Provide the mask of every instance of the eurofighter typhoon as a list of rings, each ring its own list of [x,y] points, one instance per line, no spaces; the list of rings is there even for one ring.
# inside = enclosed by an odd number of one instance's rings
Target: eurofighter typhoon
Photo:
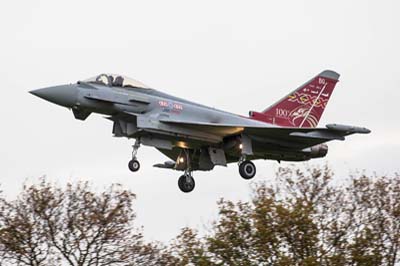
[[[91,113],[100,113],[113,122],[113,136],[131,138],[136,140],[133,146],[132,158],[127,165],[132,172],[139,171],[140,165],[136,154],[141,144],[154,147],[168,157],[170,161],[153,165],[156,167],[183,171],[177,182],[180,190],[187,193],[194,189],[193,171],[210,171],[216,166],[225,166],[229,163],[238,163],[239,174],[245,179],[252,179],[256,173],[256,168],[252,161],[258,159],[281,161],[303,161],[327,156],[328,148],[326,142],[333,140],[344,140],[346,136],[357,133],[366,134],[371,132],[368,128],[336,124],[329,124],[324,127],[316,127],[325,109],[340,75],[334,71],[326,70],[261,112],[250,111],[248,117],[234,114],[206,106],[173,96],[147,86],[137,81],[121,75],[104,74],[73,84],[50,87],[29,91],[34,95],[56,104],[71,109],[76,119],[85,120]]]

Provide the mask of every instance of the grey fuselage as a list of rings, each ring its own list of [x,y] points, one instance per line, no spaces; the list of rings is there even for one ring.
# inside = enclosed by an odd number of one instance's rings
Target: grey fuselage
[[[142,144],[155,147],[175,162],[184,149],[191,154],[191,169],[196,170],[210,170],[215,166],[238,161],[244,154],[250,159],[264,159],[294,161],[301,161],[325,156],[327,152],[327,145],[321,144],[311,147],[305,147],[274,139],[264,138],[243,133],[243,128],[277,128],[277,126],[209,107],[163,93],[154,89],[128,87],[117,87],[85,82],[79,82],[74,84],[52,87],[36,90],[31,93],[52,102],[70,108],[77,119],[84,120],[92,113],[106,114],[109,120],[113,121],[113,136],[139,139]],[[186,166],[173,165],[170,163],[163,166],[182,171]]]

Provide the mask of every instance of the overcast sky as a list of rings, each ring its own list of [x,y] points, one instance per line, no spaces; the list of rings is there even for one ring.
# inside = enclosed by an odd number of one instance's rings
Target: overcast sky
[[[400,82],[400,1],[217,1],[213,0],[183,1],[58,1],[43,1],[1,1],[0,6],[0,70],[1,86],[0,181],[2,190],[10,197],[15,196],[26,179],[34,183],[42,174],[63,185],[66,181],[89,180],[99,189],[117,181],[137,194],[136,208],[139,223],[144,226],[146,236],[150,239],[167,240],[175,236],[182,226],[193,226],[200,229],[216,216],[216,201],[222,197],[235,200],[249,198],[249,183],[239,176],[236,163],[226,168],[220,167],[211,172],[195,172],[196,188],[192,193],[184,194],[177,187],[178,172],[153,168],[154,163],[164,162],[167,158],[152,148],[142,146],[138,156],[143,167],[134,175],[127,170],[127,163],[130,158],[132,141],[111,137],[112,123],[99,116],[93,115],[85,122],[75,120],[68,110],[28,94],[29,90],[60,84],[71,83],[105,72],[126,74],[164,92],[246,116],[249,110],[260,111],[324,69],[332,69],[342,74],[320,123],[320,127],[332,122],[369,127],[372,134],[351,136],[344,142],[330,143],[328,157],[313,162],[320,164],[328,162],[337,173],[336,179],[342,179],[347,173],[363,169],[381,174],[400,172],[400,120],[399,116]],[[256,161],[258,175],[254,181],[271,180],[279,163],[272,161]]]

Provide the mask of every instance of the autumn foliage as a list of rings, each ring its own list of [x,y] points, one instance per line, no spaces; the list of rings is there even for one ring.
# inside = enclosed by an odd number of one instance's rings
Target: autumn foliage
[[[400,176],[368,176],[362,173],[345,178],[335,178],[328,167],[314,167],[303,170],[295,167],[285,167],[278,170],[275,179],[253,184],[251,202],[234,202],[222,199],[217,203],[218,217],[204,233],[192,228],[183,228],[180,234],[169,243],[150,243],[145,241],[141,232],[135,225],[134,201],[136,195],[120,186],[113,185],[101,193],[93,192],[88,183],[80,183],[61,188],[42,180],[39,184],[24,187],[17,199],[11,200],[0,197],[0,253],[3,265],[286,265],[395,265],[400,262],[398,255],[400,248]]]
[[[159,265],[160,261],[158,249],[155,244],[145,243],[142,234],[134,226],[135,215],[132,205],[136,195],[116,185],[112,185],[106,190],[100,193],[93,192],[88,183],[78,183],[62,189],[43,179],[38,185],[24,186],[23,191],[16,200],[8,201],[4,198],[0,199],[0,249],[3,263],[9,265]]]
[[[398,255],[400,248],[400,176],[388,177],[369,177],[363,174],[351,177],[341,185],[332,185],[332,172],[326,168],[311,168],[304,171],[294,168],[280,168],[277,174],[277,180],[271,185],[260,183],[255,185],[251,202],[232,202],[221,199],[218,203],[219,217],[213,224],[210,234],[200,237],[194,229],[183,228],[175,249],[182,265],[328,265],[395,265],[400,262]]]

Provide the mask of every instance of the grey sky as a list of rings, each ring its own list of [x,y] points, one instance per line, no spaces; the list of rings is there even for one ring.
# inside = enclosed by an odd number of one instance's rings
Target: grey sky
[[[180,192],[177,186],[178,172],[152,168],[153,163],[164,162],[166,158],[152,148],[145,147],[138,151],[142,166],[140,173],[132,174],[127,169],[132,141],[111,137],[112,124],[99,116],[92,116],[86,122],[76,121],[67,109],[53,105],[27,93],[31,89],[72,82],[106,72],[126,74],[164,92],[243,115],[250,110],[261,110],[324,69],[333,69],[341,74],[340,81],[320,122],[321,126],[332,122],[365,126],[373,130],[372,134],[349,137],[347,141],[330,143],[328,157],[315,163],[329,162],[338,174],[338,178],[355,169],[365,169],[382,173],[400,172],[400,121],[399,117],[400,51],[400,1],[174,1],[49,1],[1,1],[0,6],[0,76],[2,83],[0,157],[0,184],[8,196],[14,196],[26,179],[34,182],[42,174],[62,184],[66,181],[89,180],[98,188],[114,182],[120,182],[138,194],[137,207],[138,221],[144,225],[146,236],[152,239],[168,240],[177,234],[179,228],[186,225],[201,227],[215,216],[215,202],[221,197],[232,199],[246,199],[250,192],[248,182],[240,178],[236,164],[210,172],[195,172],[196,190],[187,195]],[[272,161],[257,161],[258,174],[255,180],[269,180],[279,164]]]

